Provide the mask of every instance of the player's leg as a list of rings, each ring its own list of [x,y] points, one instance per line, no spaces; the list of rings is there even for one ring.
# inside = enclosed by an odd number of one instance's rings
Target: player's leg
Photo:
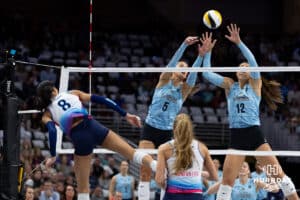
[[[78,200],[89,200],[89,181],[91,162],[91,154],[84,156],[80,156],[75,154],[74,157],[74,169],[76,178],[78,195]]]
[[[232,187],[240,169],[245,159],[245,156],[235,155],[227,155],[224,162],[223,169],[223,173],[222,184],[221,184],[217,194],[217,200],[230,200],[231,198]]]

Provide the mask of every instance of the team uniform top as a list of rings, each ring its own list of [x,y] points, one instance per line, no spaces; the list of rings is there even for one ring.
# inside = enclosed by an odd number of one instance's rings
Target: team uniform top
[[[133,177],[129,175],[124,176],[120,173],[116,175],[116,180],[115,191],[120,191],[122,194],[122,198],[125,199],[132,199],[133,195],[131,185],[132,187],[132,182],[134,181]]]
[[[255,171],[251,173],[251,176],[254,180],[258,180],[264,182],[267,178],[267,176],[265,172],[262,172],[259,174]],[[259,189],[258,193],[258,197],[257,200],[262,200],[267,198],[267,193],[268,193],[267,191],[263,189]]]
[[[174,173],[174,168],[173,170],[175,159],[175,150],[172,156],[167,160],[168,175],[167,184],[167,190],[165,190],[169,193],[202,193],[202,179],[201,174],[203,166],[204,159],[200,152],[199,148],[199,144],[198,141],[194,140],[193,141],[191,145],[194,156],[193,159],[192,167],[188,169],[177,174]],[[174,145],[174,140],[171,140],[170,143],[173,147]]]
[[[251,126],[260,125],[259,112],[259,106],[261,98],[261,97],[257,96],[250,84],[246,84],[243,89],[239,87],[239,83],[235,82],[231,87],[227,97],[228,110],[229,116],[229,124],[230,128],[246,128]]]
[[[234,185],[232,189],[231,199],[236,200],[257,200],[257,194],[258,194],[256,190],[256,184],[255,184],[253,179],[249,178],[246,184],[241,184],[239,179],[236,179]]]
[[[55,123],[57,123],[63,131],[64,133],[68,133],[70,130],[72,124],[72,120],[74,117],[78,117],[87,116],[88,114],[86,110],[82,105],[82,102],[80,101],[78,96],[71,94],[67,92],[65,92],[58,94],[52,101],[52,103],[48,106],[48,110],[49,110]]]
[[[151,126],[158,129],[163,130],[172,130],[174,121],[182,106],[183,103],[182,88],[180,84],[178,87],[174,87],[172,79],[168,83],[161,87],[155,89],[155,91],[153,97],[152,102],[149,109],[148,114],[146,118],[146,123]]]

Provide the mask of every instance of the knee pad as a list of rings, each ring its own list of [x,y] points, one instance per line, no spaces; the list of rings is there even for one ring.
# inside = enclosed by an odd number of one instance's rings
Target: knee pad
[[[230,200],[231,198],[232,187],[228,185],[223,185],[221,184],[217,193],[217,197],[216,200]]]
[[[138,199],[141,200],[149,200],[150,198],[150,182],[140,182],[138,188]]]
[[[160,200],[164,200],[163,199],[165,195],[165,189],[161,188],[160,199]]]
[[[133,161],[138,164],[140,165],[144,163],[142,162],[144,157],[144,156],[148,155],[146,153],[142,152],[135,151],[133,157]]]
[[[156,172],[157,162],[158,161],[154,160],[150,163],[150,166],[153,172]]]
[[[287,176],[285,175],[282,179],[280,183],[279,184],[279,185],[283,192],[285,196],[286,197],[291,195],[292,194],[296,193],[296,190],[294,184],[291,179]]]

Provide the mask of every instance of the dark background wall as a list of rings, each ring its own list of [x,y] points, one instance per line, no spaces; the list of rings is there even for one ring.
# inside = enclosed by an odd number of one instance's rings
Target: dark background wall
[[[235,22],[246,27],[247,31],[258,32],[278,33],[287,32],[299,32],[300,15],[297,14],[300,6],[300,1],[296,0],[290,0],[286,1],[282,0],[218,0],[146,0],[142,1],[134,0],[120,0],[100,1],[94,0],[94,21],[96,30],[109,29],[145,30],[171,26],[181,30],[194,30],[202,26],[202,16],[205,11],[209,9],[218,9],[222,14],[224,19],[224,23]],[[89,7],[89,0],[65,0],[61,1],[57,0],[47,1],[29,0],[31,1],[15,0],[1,2],[1,12],[0,16],[10,16],[18,13],[25,17],[28,22],[34,23],[40,21],[46,22],[51,21],[69,20],[72,22],[67,25],[76,28],[84,28],[88,25]]]

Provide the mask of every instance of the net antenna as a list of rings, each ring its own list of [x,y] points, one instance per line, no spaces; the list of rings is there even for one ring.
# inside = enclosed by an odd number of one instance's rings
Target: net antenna
[[[89,25],[89,70],[93,69],[92,68],[93,64],[92,59],[92,49],[93,51],[92,44],[93,27],[93,0],[90,0],[90,10],[89,14],[90,12]],[[92,80],[92,75],[91,71],[89,73],[89,92],[90,96],[92,92],[91,86]],[[91,102],[89,102],[89,114],[91,114]]]

